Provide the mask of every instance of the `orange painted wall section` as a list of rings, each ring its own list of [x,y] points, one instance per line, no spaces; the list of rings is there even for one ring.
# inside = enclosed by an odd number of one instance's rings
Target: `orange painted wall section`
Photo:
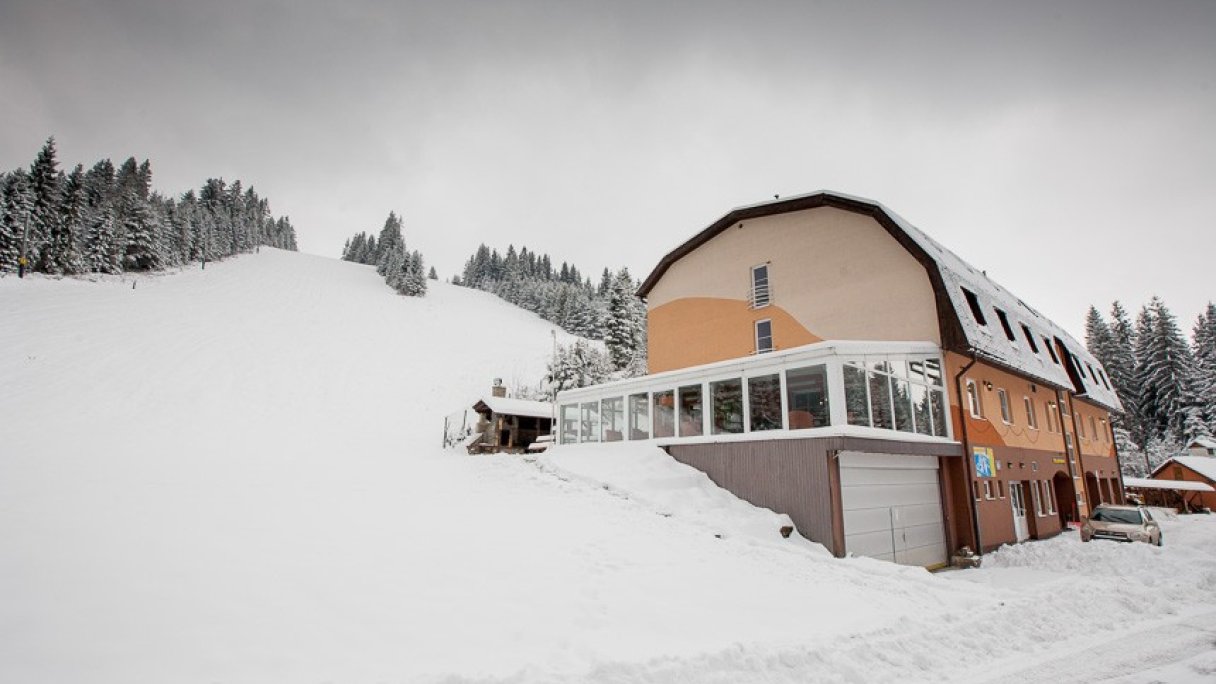
[[[746,301],[722,298],[690,297],[672,301],[649,311],[648,360],[650,373],[655,373],[747,356],[755,353],[755,321],[772,320],[773,342],[776,351],[822,341],[779,306],[772,305],[759,309],[751,309]]]

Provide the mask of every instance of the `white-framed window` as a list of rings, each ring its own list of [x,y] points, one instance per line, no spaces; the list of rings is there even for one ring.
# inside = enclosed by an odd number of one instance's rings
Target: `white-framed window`
[[[1098,441],[1098,433],[1097,426],[1096,417],[1091,415],[1089,418],[1090,426],[1091,433],[1093,441]]]
[[[1037,518],[1045,515],[1042,497],[1040,491],[1040,482],[1034,479],[1031,483],[1031,492]]]
[[[986,479],[983,482],[984,498],[988,500],[992,500],[995,498],[990,480]]]
[[[1046,410],[1048,432],[1058,432],[1058,420],[1056,404],[1053,402],[1047,402],[1047,412]]]
[[[1028,428],[1037,430],[1038,428],[1037,417],[1033,402],[1029,396],[1024,396],[1024,401],[1027,418]]]
[[[1042,492],[1047,512],[1052,514],[1057,513],[1054,498],[1054,493],[1051,480],[1042,481]]]
[[[1002,388],[998,388],[998,397],[1000,404],[1001,415],[1004,423],[1008,424],[1012,424],[1012,411],[1006,390]]]
[[[983,418],[982,403],[977,384],[974,380],[968,379],[966,382],[966,388],[969,406],[970,415],[975,418]]]
[[[1006,490],[1004,484],[1002,480],[997,480],[997,493],[999,498],[1003,500],[1006,496]]]
[[[751,272],[751,307],[757,309],[769,306],[771,299],[771,295],[769,275],[769,264],[767,263],[752,267]]]
[[[770,319],[763,319],[765,320],[756,321],[755,326],[756,354],[771,352],[774,348],[773,344],[772,323]]]

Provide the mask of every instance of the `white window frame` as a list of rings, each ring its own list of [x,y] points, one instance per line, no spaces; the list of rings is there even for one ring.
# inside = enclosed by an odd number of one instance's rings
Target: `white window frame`
[[[771,274],[770,261],[751,267],[751,295],[750,304],[752,309],[759,309],[767,307],[771,304]],[[759,269],[764,269],[765,276],[763,285],[758,284],[756,275]]]
[[[1032,399],[1028,395],[1024,395],[1024,400],[1027,416],[1027,422],[1029,429],[1037,430],[1038,426],[1037,417]]]
[[[978,383],[972,379],[966,379],[966,389],[968,397],[968,409],[971,417],[978,419],[983,419],[983,405],[979,390]]]
[[[1046,515],[1044,509],[1043,503],[1039,486],[1040,482],[1037,480],[1031,480],[1031,493],[1035,509],[1036,517],[1043,517]]]
[[[1050,514],[1054,514],[1057,512],[1054,499],[1053,482],[1052,480],[1047,480],[1042,483],[1044,499],[1045,499],[1047,512]]]
[[[983,479],[984,491],[984,496],[985,500],[993,500],[995,499],[992,488],[990,479]]]
[[[772,319],[762,319],[754,322],[754,331],[755,349],[754,354],[758,355],[768,353],[775,350],[772,322]],[[760,349],[760,343],[761,337],[759,334],[759,325],[767,322],[769,330],[768,340],[769,344],[767,349]]]
[[[1001,413],[1002,421],[1007,425],[1013,425],[1013,420],[1012,411],[1006,390],[1002,388],[998,388],[997,390]]]

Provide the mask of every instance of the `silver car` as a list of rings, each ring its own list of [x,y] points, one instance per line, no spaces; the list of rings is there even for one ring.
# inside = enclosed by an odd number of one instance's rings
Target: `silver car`
[[[1088,542],[1092,539],[1106,539],[1127,542],[1143,542],[1161,546],[1163,541],[1162,533],[1158,524],[1152,517],[1148,509],[1138,506],[1125,506],[1102,504],[1093,509],[1081,528],[1081,541]]]

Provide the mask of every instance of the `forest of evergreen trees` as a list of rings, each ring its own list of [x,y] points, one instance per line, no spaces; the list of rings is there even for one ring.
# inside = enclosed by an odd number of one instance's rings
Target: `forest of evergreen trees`
[[[1180,452],[1195,437],[1211,437],[1216,430],[1216,305],[1210,303],[1194,324],[1190,339],[1182,332],[1174,315],[1161,299],[1154,297],[1138,314],[1134,323],[1120,302],[1114,302],[1107,319],[1093,306],[1088,313],[1086,329],[1087,348],[1103,364],[1126,412],[1115,418],[1115,432],[1125,472],[1138,476]]]
[[[646,373],[645,306],[635,295],[637,285],[625,267],[614,274],[605,267],[598,285],[583,276],[577,268],[565,262],[556,268],[548,254],[539,254],[524,247],[517,252],[512,244],[504,255],[482,244],[466,263],[461,275],[453,279],[453,283],[490,292],[557,325],[567,332],[592,340],[602,340],[606,353],[594,345],[581,342],[559,349],[555,365],[551,364],[549,381],[555,391],[602,382],[610,378],[642,375]]]
[[[79,164],[66,174],[59,166],[53,137],[46,142],[29,168],[0,174],[0,273],[19,272],[23,256],[26,270],[55,275],[149,271],[227,257],[266,245],[295,251],[296,234],[287,217],[273,218],[267,201],[238,181],[228,184],[219,179],[208,179],[197,194],[191,190],[178,199],[167,198],[151,190],[151,163],[130,158],[117,167],[105,158],[86,170]]]
[[[425,273],[423,259],[419,251],[409,251],[406,247],[402,230],[402,220],[391,211],[378,237],[362,231],[346,241],[341,259],[357,263],[375,265],[379,274],[385,278],[387,284],[400,294],[408,296],[422,296],[426,294],[428,277]],[[433,267],[428,279],[438,279]]]

